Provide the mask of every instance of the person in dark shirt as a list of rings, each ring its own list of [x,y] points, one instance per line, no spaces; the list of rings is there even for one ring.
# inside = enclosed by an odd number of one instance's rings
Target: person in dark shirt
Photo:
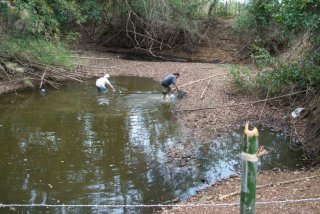
[[[179,89],[177,85],[177,79],[180,75],[180,73],[173,73],[164,77],[162,81],[161,80],[161,84],[164,88],[162,93],[163,95],[164,100],[168,94],[169,97],[174,90],[179,90]]]

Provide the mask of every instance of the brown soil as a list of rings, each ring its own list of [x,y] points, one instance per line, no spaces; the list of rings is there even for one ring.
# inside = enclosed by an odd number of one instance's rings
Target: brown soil
[[[264,107],[264,102],[254,104],[193,111],[183,111],[187,109],[203,108],[215,106],[223,106],[249,102],[257,99],[256,97],[234,94],[228,73],[228,66],[224,64],[201,63],[165,62],[133,61],[121,59],[120,55],[88,50],[76,53],[90,58],[79,60],[79,73],[85,79],[95,78],[109,72],[111,77],[118,76],[134,76],[149,77],[159,81],[168,73],[180,72],[181,76],[178,80],[178,85],[182,85],[215,75],[220,75],[209,79],[180,87],[189,94],[176,105],[176,118],[186,127],[187,137],[183,141],[184,148],[180,150],[176,149],[167,154],[172,160],[169,167],[182,166],[192,164],[193,155],[193,143],[205,143],[216,136],[221,132],[242,127],[247,120],[252,126],[262,125],[283,131],[289,135],[295,136],[296,131],[292,124],[302,119],[298,118],[294,119],[290,116],[291,108],[281,105],[281,99],[268,102]],[[306,179],[281,185],[276,183],[300,178],[320,175],[320,169],[316,168],[308,171],[272,171],[259,173],[257,181],[259,185],[272,183],[274,184],[257,190],[257,202],[278,201],[293,199],[299,199],[320,198],[319,177]],[[220,200],[220,196],[240,190],[240,178],[232,178],[217,183],[212,187],[200,193],[183,204],[209,204],[208,206],[166,209],[162,213],[239,213],[239,206],[228,206],[212,207],[211,204],[234,203],[239,201],[239,195]],[[257,204],[256,213],[319,213],[320,207],[320,200],[314,201],[262,204]],[[239,58],[235,58],[234,51],[229,51],[242,46],[233,44],[227,48],[222,45],[223,49],[217,50],[219,41],[209,47],[203,48],[204,52],[196,53],[209,61],[219,60],[221,62],[239,61]],[[2,83],[0,87],[0,92],[10,92],[22,86]],[[199,97],[204,93],[203,99]],[[215,53],[210,55],[215,48]],[[219,42],[227,41],[223,39]]]

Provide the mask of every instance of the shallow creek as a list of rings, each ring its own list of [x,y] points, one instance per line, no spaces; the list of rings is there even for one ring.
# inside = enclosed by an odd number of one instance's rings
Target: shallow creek
[[[126,205],[170,203],[176,198],[184,199],[219,180],[240,173],[240,146],[242,139],[242,129],[227,133],[221,133],[220,137],[204,144],[198,144],[192,166],[171,166],[166,154],[175,149],[184,148],[182,139],[186,136],[182,127],[173,116],[172,110],[175,102],[180,102],[173,97],[163,102],[160,85],[151,79],[134,77],[114,77],[110,82],[119,90],[114,93],[99,94],[92,81],[81,83],[70,83],[59,90],[49,89],[44,96],[37,91],[25,92],[17,94],[0,95],[0,204],[23,204],[28,206],[10,208],[18,211],[67,213],[92,212],[137,213],[150,213],[151,209],[140,207],[106,207],[94,205]],[[258,170],[286,167],[292,169],[300,166],[301,152],[295,144],[290,142],[281,134],[268,129],[260,128],[260,143],[270,152],[259,161]],[[54,207],[34,206],[30,204],[69,205],[93,205],[89,206]],[[9,211],[7,207],[0,210]]]

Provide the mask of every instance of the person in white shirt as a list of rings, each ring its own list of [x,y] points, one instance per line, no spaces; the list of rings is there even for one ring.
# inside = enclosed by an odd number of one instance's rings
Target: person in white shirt
[[[96,80],[96,86],[99,92],[103,92],[104,93],[108,91],[108,87],[112,89],[114,92],[115,90],[114,88],[108,79],[110,76],[109,74],[105,74],[104,77],[102,77]]]

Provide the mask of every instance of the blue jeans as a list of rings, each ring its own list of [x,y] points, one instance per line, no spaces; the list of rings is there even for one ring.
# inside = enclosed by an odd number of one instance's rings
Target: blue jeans
[[[100,86],[101,87],[96,86],[99,92],[106,93],[108,90],[106,87]]]

